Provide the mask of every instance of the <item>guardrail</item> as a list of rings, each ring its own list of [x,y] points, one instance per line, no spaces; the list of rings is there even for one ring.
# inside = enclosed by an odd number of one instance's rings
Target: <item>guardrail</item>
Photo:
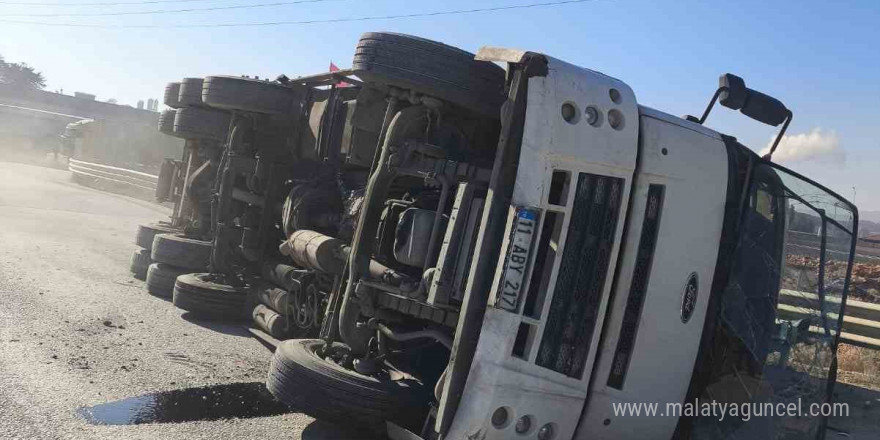
[[[820,249],[820,237],[815,234],[797,231],[787,231],[787,246],[796,250],[800,254],[818,257]],[[850,251],[851,240],[847,235],[846,237],[828,237],[826,244],[826,253],[828,257],[840,260],[847,259]],[[876,263],[880,262],[880,246],[872,246],[859,239],[857,243],[856,251],[854,257],[854,261],[861,263]]]
[[[158,176],[136,171],[100,164],[87,162],[73,159],[69,159],[68,169],[78,177],[92,179],[99,183],[128,186],[133,189],[140,190],[154,194],[157,186]]]
[[[841,335],[841,341],[850,344],[880,350],[880,305],[851,299],[847,299]],[[817,294],[782,289],[780,293],[778,311],[778,316],[783,319],[792,320],[807,318],[814,318],[819,316],[819,298]],[[829,295],[826,300],[832,310],[839,307],[840,299]],[[826,314],[830,320],[836,322],[839,316],[836,312]],[[809,329],[813,332],[820,332],[824,330],[818,325],[814,325]]]

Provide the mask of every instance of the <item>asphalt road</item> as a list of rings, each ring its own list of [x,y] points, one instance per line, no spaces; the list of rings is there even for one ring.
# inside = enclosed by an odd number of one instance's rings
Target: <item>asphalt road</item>
[[[362,438],[359,432],[346,430],[286,409],[269,408],[271,414],[247,418],[249,410],[261,415],[272,402],[251,394],[261,390],[271,354],[239,325],[208,323],[193,320],[165,300],[148,295],[142,283],[127,271],[137,225],[166,218],[169,210],[153,204],[75,185],[66,170],[0,162],[0,439],[298,439],[313,440]],[[852,415],[830,421],[849,434],[829,433],[828,438],[875,439],[880,392],[838,384],[836,400],[850,402]],[[86,414],[102,414],[100,405],[110,406],[111,423],[136,418],[145,423],[116,425],[95,424]],[[204,386],[216,386],[211,393],[198,392]],[[236,394],[243,387],[251,392]]]
[[[72,184],[68,171],[0,162],[0,439],[305,439],[309,440],[351,438],[358,436],[295,412],[267,416],[213,420],[216,411],[209,408],[198,414],[174,413],[175,406],[194,408],[190,400],[173,401],[188,390],[203,386],[248,383],[256,390],[263,381],[271,353],[239,326],[197,322],[185,316],[169,302],[146,294],[142,283],[127,271],[137,224],[160,220],[168,215],[165,208],[125,197],[100,192]],[[166,412],[158,420],[177,419],[190,420],[113,426],[89,423],[79,412],[81,408],[163,391],[182,391],[165,397],[158,409],[138,410],[147,413]],[[244,395],[235,403],[247,408],[259,404]],[[148,414],[140,419],[154,420]]]

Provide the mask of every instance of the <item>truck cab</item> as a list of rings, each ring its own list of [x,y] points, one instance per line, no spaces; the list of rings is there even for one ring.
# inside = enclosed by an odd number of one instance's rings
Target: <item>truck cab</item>
[[[706,427],[706,419],[623,414],[618,409],[642,403],[657,403],[662,413],[667,406],[701,397],[727,403],[791,401],[772,392],[772,387],[795,380],[805,386],[796,396],[824,402],[831,365],[851,256],[835,274],[789,264],[801,250],[785,246],[794,216],[807,216],[825,232],[833,229],[844,236],[847,253],[852,251],[856,208],[827,189],[757,156],[734,139],[707,128],[697,121],[682,119],[638,104],[632,90],[621,81],[541,55],[546,62],[546,74],[529,77],[522,140],[503,241],[475,353],[448,438],[511,438],[513,434],[545,433],[536,438],[666,439],[689,434],[748,433],[743,436],[784,432],[794,438],[817,437],[824,428],[813,422],[795,429],[776,419],[756,431],[748,424]],[[825,298],[812,319],[792,323],[777,314],[781,288]],[[800,365],[782,365],[779,359],[800,351]],[[816,246],[821,268],[831,262],[825,246]],[[511,51],[485,50],[487,58],[498,54],[510,61]],[[732,352],[725,360],[715,357],[726,348]],[[792,336],[799,325],[802,335]]]

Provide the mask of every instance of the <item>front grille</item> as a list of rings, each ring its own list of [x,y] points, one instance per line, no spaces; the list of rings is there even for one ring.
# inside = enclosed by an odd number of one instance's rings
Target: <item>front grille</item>
[[[645,299],[649,277],[657,241],[665,187],[656,183],[649,186],[644,218],[629,293],[621,326],[619,337],[607,383],[611,388],[622,389],[636,339],[640,317]]]
[[[571,377],[582,377],[595,327],[609,266],[617,228],[624,179],[585,173],[579,173],[566,240],[549,311],[536,364]]]

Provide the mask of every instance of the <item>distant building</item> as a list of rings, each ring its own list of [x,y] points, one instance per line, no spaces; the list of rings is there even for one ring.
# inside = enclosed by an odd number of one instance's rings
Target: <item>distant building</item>
[[[78,152],[85,160],[149,172],[155,174],[165,157],[178,157],[181,153],[184,141],[160,133],[157,128],[159,115],[155,112],[96,100],[95,95],[78,93],[73,96],[0,84],[0,147],[29,149],[48,152],[58,151],[62,143],[58,137],[69,134],[73,143],[86,142]],[[68,124],[88,119],[95,121],[80,124],[72,131],[88,131],[81,136],[65,133]]]

